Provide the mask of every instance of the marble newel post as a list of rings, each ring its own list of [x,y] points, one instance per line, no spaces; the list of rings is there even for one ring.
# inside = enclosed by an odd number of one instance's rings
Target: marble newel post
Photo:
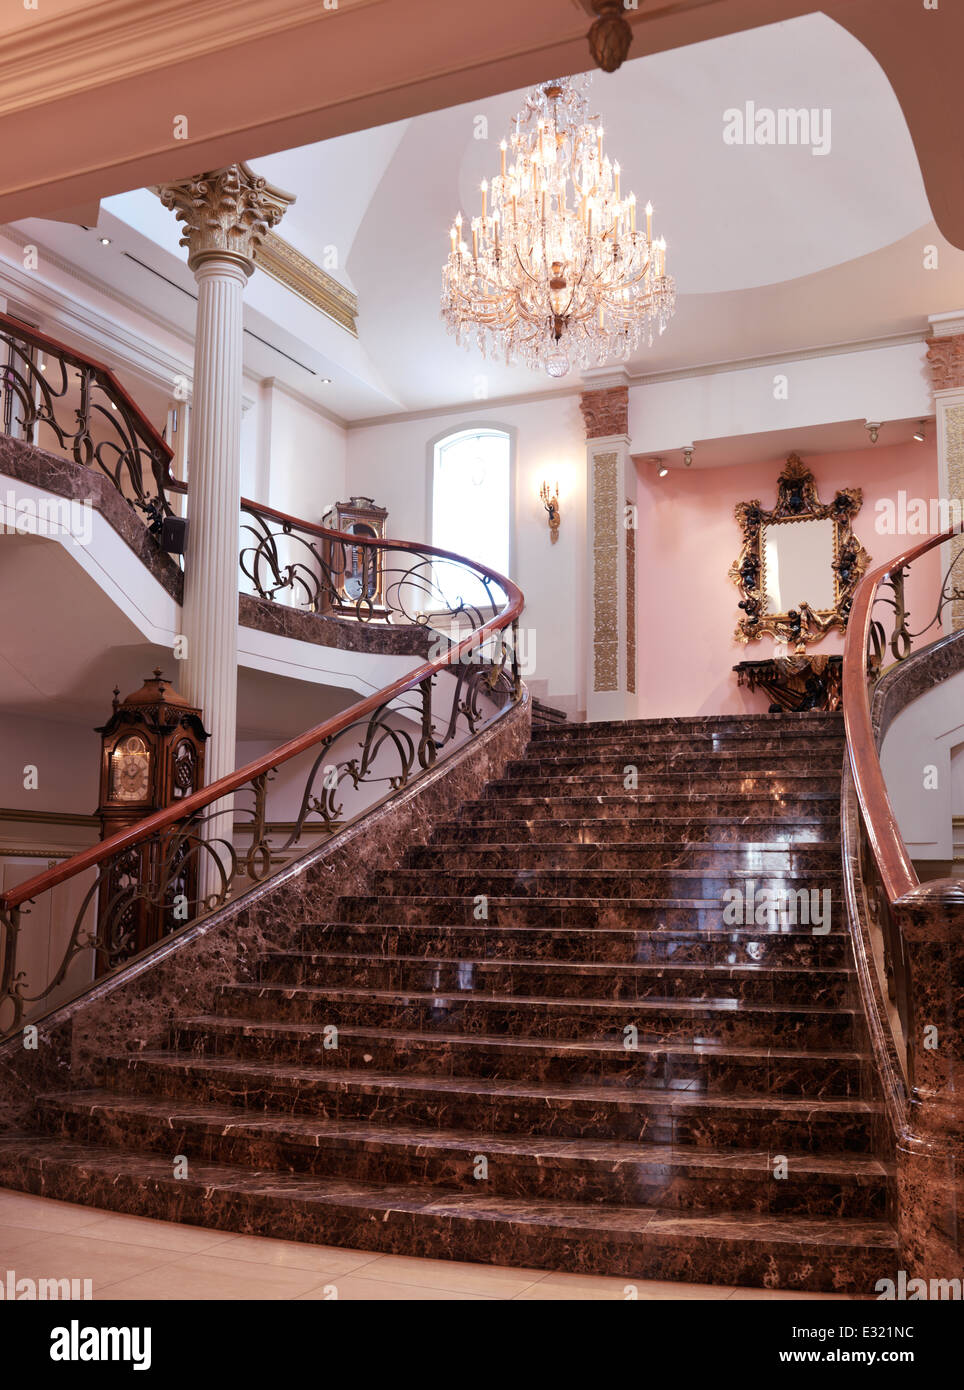
[[[937,422],[939,481],[939,497],[951,504],[964,501],[964,313],[934,315],[929,319],[932,335],[927,342]],[[948,632],[964,629],[964,601],[956,600],[945,611],[944,630]],[[943,571],[947,571],[954,557],[964,546],[964,542],[957,541],[943,548]],[[964,560],[960,560],[953,577],[958,588],[964,588]]]
[[[636,683],[636,484],[628,431],[628,386],[607,384],[583,392],[580,403],[587,433],[588,565],[590,596],[587,689],[587,717],[588,721],[616,720],[635,717],[637,710]]]
[[[235,770],[239,518],[241,466],[240,431],[242,407],[242,297],[244,285],[254,269],[256,252],[267,231],[278,223],[294,197],[276,189],[242,163],[159,187],[160,198],[185,226],[181,244],[187,246],[198,289],[193,390],[190,415],[189,537],[185,565],[183,624],[188,650],[182,688],[190,702],[200,707],[211,735],[206,754],[206,775],[209,783]]]

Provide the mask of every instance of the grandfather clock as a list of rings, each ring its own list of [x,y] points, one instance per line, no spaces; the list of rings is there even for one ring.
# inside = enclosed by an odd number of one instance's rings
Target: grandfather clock
[[[153,676],[139,689],[121,702],[115,686],[111,718],[96,730],[102,737],[100,800],[97,810],[104,839],[185,797],[203,785],[205,731],[199,709],[188,704],[156,667]],[[99,890],[98,932],[102,945],[98,953],[98,974],[150,945],[186,919],[177,915],[175,899],[183,895],[186,903],[193,904],[197,890],[197,863],[173,828],[159,839],[153,838],[115,857]]]
[[[366,618],[387,613],[384,595],[384,551],[362,544],[355,546],[329,541],[326,550],[326,558],[331,572],[335,592],[331,599],[331,607],[337,611]],[[385,538],[387,509],[377,506],[370,497],[353,496],[348,502],[338,502],[326,512],[322,519],[323,526],[357,536],[361,542]]]

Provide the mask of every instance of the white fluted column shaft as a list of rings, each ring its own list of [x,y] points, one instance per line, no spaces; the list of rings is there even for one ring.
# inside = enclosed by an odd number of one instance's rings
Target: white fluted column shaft
[[[189,539],[185,567],[183,622],[187,651],[184,691],[193,704],[201,707],[210,736],[206,749],[206,781],[210,783],[234,770],[236,750],[238,570],[239,520],[241,485],[240,437],[242,402],[243,289],[248,275],[238,259],[209,255],[194,267],[199,290],[190,443]]]

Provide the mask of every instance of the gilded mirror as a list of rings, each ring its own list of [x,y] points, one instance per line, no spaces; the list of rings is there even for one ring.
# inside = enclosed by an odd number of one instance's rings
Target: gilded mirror
[[[778,480],[777,506],[767,512],[756,499],[738,505],[734,513],[743,533],[742,550],[728,573],[741,592],[739,607],[743,613],[734,635],[742,644],[769,635],[798,647],[820,640],[827,631],[846,628],[854,591],[871,558],[852,532],[852,523],[862,504],[862,489],[840,489],[829,504],[820,503],[812,473],[796,454],[791,454]]]

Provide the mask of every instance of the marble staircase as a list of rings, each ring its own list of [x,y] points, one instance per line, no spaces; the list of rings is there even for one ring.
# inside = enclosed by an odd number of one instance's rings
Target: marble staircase
[[[878,1155],[881,1107],[870,1086],[843,903],[838,818],[843,725],[836,716],[786,715],[553,726],[536,731],[526,755],[396,869],[372,872],[366,895],[342,898],[335,919],[298,928],[288,949],[264,953],[256,979],[221,986],[209,1014],[176,1020],[168,1050],[104,1058],[96,1088],[42,1096],[33,1134],[0,1138],[0,1184],[168,1219],[381,1251],[648,1278],[872,1295],[875,1280],[894,1274],[895,1235],[887,1216],[893,1171]],[[811,890],[831,906],[830,922],[735,925],[723,920],[724,893]],[[187,1157],[187,1176],[174,1176],[177,1155]]]

